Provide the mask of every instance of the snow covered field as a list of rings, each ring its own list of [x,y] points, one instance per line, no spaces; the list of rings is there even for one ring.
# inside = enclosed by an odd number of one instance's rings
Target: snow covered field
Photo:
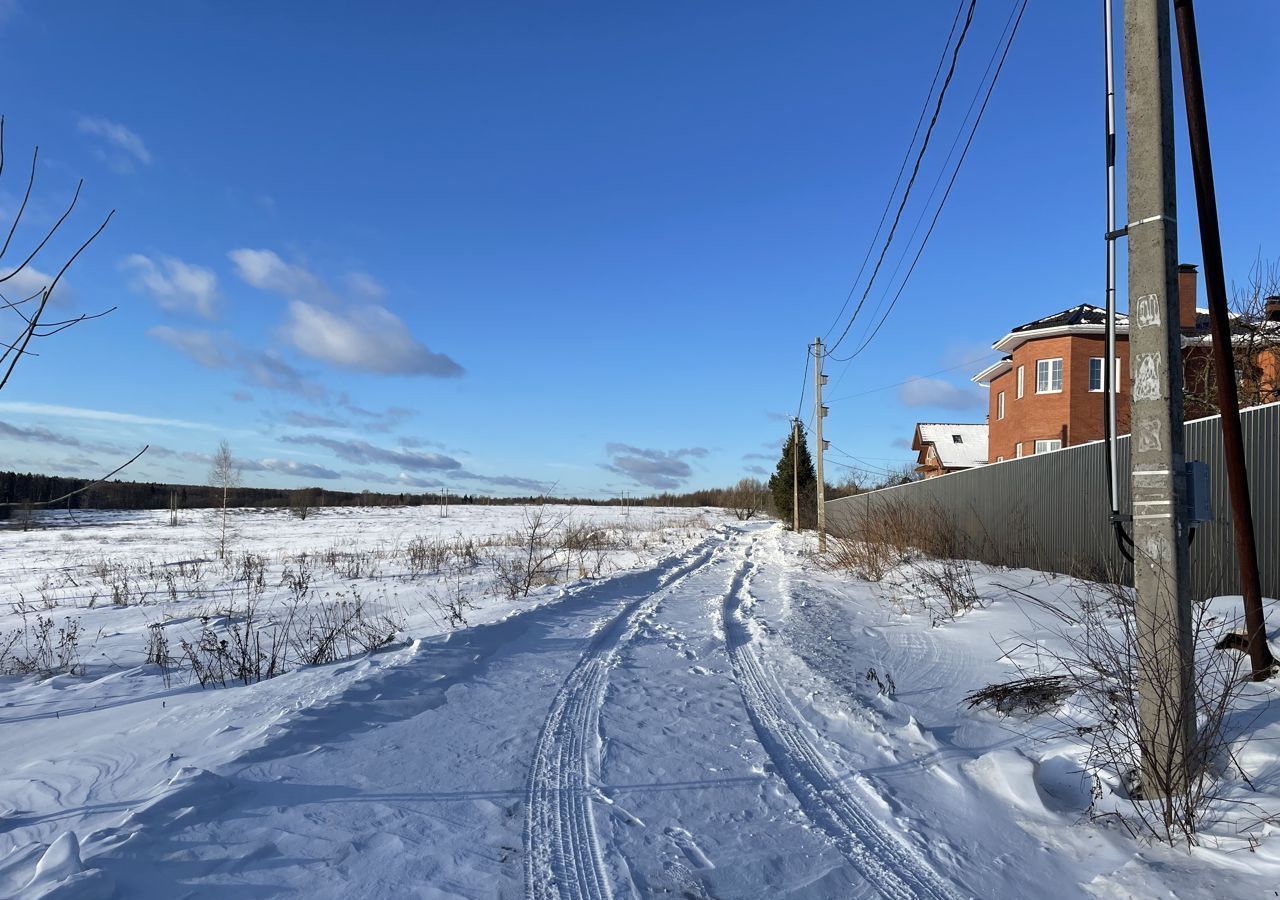
[[[1270,897],[1280,861],[1266,816],[1280,812],[1280,715],[1270,711],[1271,685],[1247,686],[1235,718],[1254,735],[1226,771],[1204,844],[1191,852],[1137,841],[1106,812],[1124,811],[1117,786],[1082,773],[1085,738],[1063,732],[1049,716],[1000,718],[963,702],[968,693],[1026,670],[1048,670],[1063,628],[1040,601],[1069,605],[1106,595],[1080,582],[1023,570],[973,569],[980,607],[944,624],[898,597],[903,584],[862,582],[816,565],[810,543],[768,523],[741,524],[714,510],[458,507],[442,520],[434,509],[324,509],[301,521],[280,512],[236,512],[227,562],[218,561],[212,512],[169,528],[166,513],[100,514],[78,525],[4,534],[0,568],[0,650],[9,645],[0,685],[0,896],[47,897],[841,897]],[[216,646],[239,635],[281,674],[265,680],[225,667],[202,689],[190,662],[247,658]],[[551,538],[526,540],[544,526]]]

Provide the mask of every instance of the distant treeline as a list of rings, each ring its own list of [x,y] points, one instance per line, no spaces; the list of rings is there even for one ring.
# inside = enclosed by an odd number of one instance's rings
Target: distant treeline
[[[221,487],[112,480],[88,486],[91,480],[29,473],[0,472],[0,518],[6,518],[15,511],[29,508],[72,509],[168,509],[174,502],[179,509],[220,508],[223,500]],[[331,490],[317,487],[294,489],[237,487],[229,490],[227,501],[229,507],[290,507],[304,501],[308,507],[399,506],[435,505],[443,502],[443,494],[363,491],[357,492]],[[733,507],[740,499],[734,488],[717,488],[678,493],[665,492],[643,498],[629,497],[624,501],[627,506],[669,507]],[[601,506],[623,505],[623,498],[596,499],[592,498],[531,496],[499,498],[468,494],[449,494],[448,503],[462,505],[482,504],[515,505],[549,501]],[[70,494],[66,499],[50,505],[52,501]]]
[[[92,480],[28,473],[0,472],[0,510],[31,507],[62,509],[167,509],[176,500],[177,507],[184,509],[222,507],[223,489],[211,486],[111,480],[89,486]],[[363,506],[419,505],[439,502],[440,496],[429,494],[337,491],[314,487],[297,489],[234,487],[227,492],[227,505],[233,507],[290,507],[304,495],[311,506]],[[450,497],[450,503],[475,503],[477,498],[464,495]],[[47,504],[69,494],[69,498],[51,505]]]

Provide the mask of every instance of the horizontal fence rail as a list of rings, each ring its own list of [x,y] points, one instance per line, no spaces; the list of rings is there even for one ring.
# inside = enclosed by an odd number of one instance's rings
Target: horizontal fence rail
[[[1131,583],[1132,571],[1119,551],[1109,520],[1105,466],[1106,443],[1099,442],[1002,462],[913,483],[826,502],[827,530],[834,535],[858,538],[864,518],[891,506],[938,518],[937,527],[955,529],[956,545],[963,556],[992,564],[1026,567],[1099,579],[1108,577]],[[1209,466],[1213,519],[1197,528],[1191,548],[1191,595],[1196,600],[1241,593],[1219,416],[1192,421],[1184,426],[1186,460],[1201,460]],[[1263,591],[1268,598],[1280,598],[1280,402],[1243,411],[1241,416]],[[1127,436],[1119,440],[1120,507],[1130,513],[1129,445]]]

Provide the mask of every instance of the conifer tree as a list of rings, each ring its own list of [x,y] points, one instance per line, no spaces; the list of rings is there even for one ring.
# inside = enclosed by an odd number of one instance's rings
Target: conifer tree
[[[813,527],[816,523],[816,472],[808,447],[803,423],[790,431],[775,472],[770,479],[769,488],[773,503],[775,514],[791,528],[793,521],[793,488],[797,480],[797,474],[793,468],[793,454],[798,453],[798,485],[800,500],[800,527]],[[798,452],[796,445],[797,433],[799,437]]]

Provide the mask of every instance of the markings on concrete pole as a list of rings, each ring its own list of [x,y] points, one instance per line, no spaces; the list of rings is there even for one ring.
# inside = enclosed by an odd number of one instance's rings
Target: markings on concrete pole
[[[1161,324],[1161,299],[1159,295],[1154,293],[1139,297],[1136,302],[1134,321],[1138,327],[1157,326]]]
[[[1163,445],[1160,434],[1158,421],[1151,418],[1136,420],[1134,427],[1134,434],[1136,438],[1136,448],[1137,452],[1160,451]]]
[[[1132,397],[1134,401],[1155,400],[1160,400],[1163,396],[1162,386],[1160,377],[1161,361],[1161,353],[1136,354],[1136,364],[1133,377]]]
[[[1162,220],[1170,224],[1176,224],[1176,217],[1161,214],[1157,214],[1129,223],[1125,228],[1130,229]]]
[[[1147,536],[1143,542],[1143,548],[1145,559],[1153,569],[1159,569],[1164,567],[1172,557],[1170,544],[1166,537],[1160,533]],[[1143,517],[1144,518],[1168,518],[1168,514],[1159,516]]]

